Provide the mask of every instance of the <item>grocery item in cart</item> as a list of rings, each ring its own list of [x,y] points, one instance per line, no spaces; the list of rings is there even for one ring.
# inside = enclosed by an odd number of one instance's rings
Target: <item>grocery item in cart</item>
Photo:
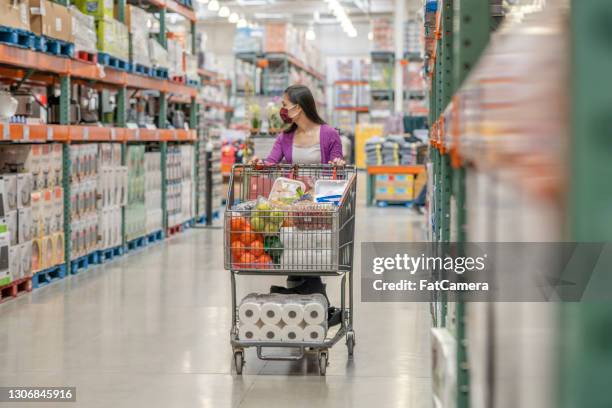
[[[274,182],[268,198],[271,201],[279,201],[285,203],[292,203],[298,200],[303,195],[306,190],[306,185],[301,181],[282,177],[278,177]]]
[[[309,201],[298,201],[292,205],[291,210],[290,225],[302,230],[313,230],[330,229],[332,225],[333,214],[335,206],[329,203],[316,203]]]
[[[331,203],[335,205],[338,205],[348,185],[348,180],[317,180],[314,187],[315,201],[318,203]]]

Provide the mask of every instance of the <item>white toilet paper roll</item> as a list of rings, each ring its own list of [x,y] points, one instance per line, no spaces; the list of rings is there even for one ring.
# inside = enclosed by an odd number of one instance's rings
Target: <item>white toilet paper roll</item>
[[[318,325],[308,325],[304,328],[303,335],[303,342],[318,342],[322,341],[325,337],[325,327]]]
[[[304,319],[307,324],[312,325],[317,325],[321,324],[325,322],[325,314],[326,316],[325,310],[322,304],[317,302],[308,302],[304,307]]]
[[[294,325],[287,325],[282,328],[281,337],[281,341],[288,342],[299,342],[303,341],[304,335],[304,330],[300,326]]]
[[[248,301],[242,303],[239,307],[239,319],[241,323],[250,324],[254,324],[258,322],[260,318],[261,314],[261,309],[260,304],[254,301]]]
[[[304,315],[304,310],[303,305],[295,303],[288,303],[283,305],[282,314],[282,319],[286,325],[293,325],[297,326],[303,321]]]
[[[278,303],[266,302],[261,307],[261,312],[260,317],[263,323],[270,325],[274,325],[278,324],[281,320],[282,316],[282,305]]]
[[[253,324],[244,324],[239,327],[239,338],[244,341],[254,341],[261,340],[261,329],[257,325]]]
[[[281,341],[282,337],[282,331],[280,327],[276,325],[264,324],[260,330],[260,336],[261,340],[270,342],[273,341]]]

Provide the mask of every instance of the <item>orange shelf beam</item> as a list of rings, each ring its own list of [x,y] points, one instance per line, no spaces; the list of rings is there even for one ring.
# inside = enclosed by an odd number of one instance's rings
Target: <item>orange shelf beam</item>
[[[348,111],[363,112],[367,112],[369,111],[369,107],[365,106],[366,107],[361,106],[361,107],[339,106],[340,107],[335,107],[335,110],[342,111]]]
[[[363,81],[343,80],[339,80],[334,82],[335,85],[349,85],[354,86],[367,85],[370,83],[367,81]]]
[[[399,165],[395,166],[391,165],[379,165],[375,166],[367,166],[367,174],[419,174],[425,172],[425,165],[417,165],[411,166]]]

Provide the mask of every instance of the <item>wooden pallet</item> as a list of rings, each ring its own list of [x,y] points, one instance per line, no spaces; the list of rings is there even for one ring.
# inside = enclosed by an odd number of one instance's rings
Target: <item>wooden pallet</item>
[[[28,276],[30,277],[21,278],[1,287],[0,288],[0,304],[8,300],[13,299],[17,297],[26,293],[31,292],[32,288],[32,277]]]

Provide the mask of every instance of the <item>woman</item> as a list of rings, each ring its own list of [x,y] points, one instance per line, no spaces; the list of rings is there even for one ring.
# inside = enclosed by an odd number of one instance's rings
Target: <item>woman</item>
[[[341,141],[338,132],[333,128],[325,123],[318,113],[313,95],[307,86],[299,85],[292,85],[286,89],[282,99],[282,107],[280,111],[281,120],[292,126],[278,136],[272,149],[265,162],[269,164],[275,164],[281,162],[303,164],[319,164],[323,163],[341,165],[345,163],[343,158]],[[255,158],[256,163],[262,161]]]
[[[282,99],[281,118],[284,122],[292,126],[278,136],[270,153],[264,162],[268,164],[275,164],[282,162],[293,164],[327,164],[344,165],[341,141],[339,134],[335,129],[325,123],[318,113],[313,95],[307,86],[300,85],[292,85],[286,89]],[[276,286],[271,287],[271,293],[291,293],[306,294],[321,293],[327,297],[325,287],[320,277],[291,276],[287,279],[288,289]],[[340,314],[338,309],[330,307],[328,321],[329,325],[340,324]],[[255,158],[255,162],[262,162]]]

